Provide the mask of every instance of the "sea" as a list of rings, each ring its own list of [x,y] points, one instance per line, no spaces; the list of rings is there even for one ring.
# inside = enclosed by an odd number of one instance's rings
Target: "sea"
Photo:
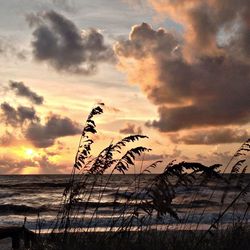
[[[2,175],[0,178],[0,225],[15,225],[20,226],[24,225],[31,230],[37,230],[39,221],[39,230],[50,230],[58,217],[58,211],[62,208],[63,194],[64,190],[70,179],[70,175]],[[239,187],[235,185],[228,186],[223,182],[211,181],[200,185],[193,184],[189,187],[180,186],[176,188],[176,196],[172,203],[173,208],[179,216],[180,221],[178,221],[167,213],[159,217],[156,213],[154,218],[144,222],[156,228],[164,228],[164,226],[171,230],[180,229],[207,229],[229,205],[236,198],[240,191]],[[119,209],[114,210],[114,203],[116,207],[122,207],[123,203],[127,202],[127,197],[138,190],[143,194],[149,184],[156,176],[152,174],[144,175],[137,181],[135,175],[113,175],[107,184],[108,176],[103,176],[101,180],[90,190],[86,189],[84,198],[82,197],[81,203],[85,208],[84,216],[78,211],[78,216],[82,223],[77,223],[77,227],[79,227],[83,230],[86,228],[93,228],[98,231],[106,230],[110,225],[114,218],[119,216]],[[244,193],[226,212],[220,221],[221,224],[227,225],[240,222],[250,223],[250,214],[248,210],[250,202],[250,197],[249,193]],[[245,174],[244,179],[240,181],[243,187],[250,182],[250,174]],[[222,206],[221,198],[226,190],[228,191]],[[145,195],[141,195],[141,198],[138,195],[136,199],[148,199]],[[131,210],[127,209],[124,216],[128,216]],[[130,206],[136,205],[139,202],[135,201]],[[90,198],[86,194],[91,192]],[[105,190],[100,194],[100,190]]]

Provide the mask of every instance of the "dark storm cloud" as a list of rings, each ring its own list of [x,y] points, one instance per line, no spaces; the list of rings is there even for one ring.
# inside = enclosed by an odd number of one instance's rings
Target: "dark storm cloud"
[[[39,105],[43,104],[44,98],[33,91],[22,82],[10,81],[9,85],[10,87],[10,89],[14,90],[17,96],[22,96],[27,98],[33,103]]]
[[[33,34],[34,40],[32,41],[33,53],[35,60],[42,62],[46,62],[59,71],[65,71],[73,73],[90,74],[95,72],[99,63],[104,62],[114,62],[114,54],[112,48],[105,44],[103,35],[98,31],[94,29],[91,29],[87,31],[82,31],[76,27],[74,23],[60,14],[54,11],[49,11],[42,14],[33,15],[29,15],[27,19],[31,27],[35,27]]]
[[[250,31],[250,8],[249,1],[189,1],[168,1],[151,0],[157,10],[166,12],[184,25],[186,31],[182,39],[172,32],[162,29],[155,30],[149,25],[144,23],[133,27],[128,40],[120,40],[115,46],[115,51],[119,59],[121,68],[128,73],[129,80],[139,85],[153,104],[158,105],[159,118],[146,124],[163,132],[170,132],[194,128],[203,128],[211,126],[241,125],[250,122],[250,83],[249,37]],[[219,32],[230,32],[237,23],[238,27],[226,41],[219,41]]]
[[[24,124],[26,122],[35,122],[39,121],[39,119],[34,108],[32,107],[22,106],[18,106],[17,109],[16,109],[7,103],[5,102],[1,104],[1,109],[2,113],[1,117],[1,121],[4,122],[8,125],[10,125],[14,127],[17,127]]]
[[[142,134],[142,130],[140,126],[136,127],[136,125],[131,123],[127,123],[125,127],[121,129],[120,130],[119,132],[123,134]]]
[[[26,120],[33,122],[34,121],[39,121],[39,119],[34,108],[33,107],[19,106],[18,105],[17,111],[17,115],[21,123],[22,123]]]
[[[178,135],[171,135],[170,137],[171,141],[175,143],[192,144],[205,144],[209,145],[211,144],[232,143],[241,143],[245,141],[246,141],[246,139],[250,137],[250,133],[248,133],[248,131],[242,129],[220,128],[221,129],[204,130],[192,132],[187,135],[182,136]]]
[[[44,125],[40,123],[30,123],[26,130],[25,135],[26,139],[27,139],[32,142],[34,146],[42,148],[45,148],[51,146],[55,143],[55,140],[60,137],[68,136],[77,134],[81,132],[81,131],[78,124],[74,122],[70,119],[66,117],[61,117],[58,115],[54,115],[49,116],[47,119],[46,123]]]

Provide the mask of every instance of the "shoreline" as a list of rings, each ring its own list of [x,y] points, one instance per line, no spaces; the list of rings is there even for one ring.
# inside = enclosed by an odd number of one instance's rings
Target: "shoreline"
[[[62,243],[66,250],[81,250],[83,245],[88,247],[85,249],[100,249],[109,250],[118,249],[117,245],[122,244],[123,246],[119,249],[141,249],[133,246],[146,247],[142,249],[151,249],[160,250],[163,246],[168,247],[171,241],[171,244],[183,244],[183,242],[187,242],[187,244],[196,244],[198,239],[203,239],[201,244],[207,244],[209,243],[210,247],[219,243],[217,242],[222,240],[225,244],[230,241],[235,240],[234,238],[237,237],[245,244],[250,244],[250,224],[246,224],[243,226],[232,226],[231,228],[221,229],[213,229],[212,234],[203,234],[207,230],[198,230],[194,231],[190,230],[158,230],[154,229],[142,231],[130,231],[132,230],[118,232],[106,231],[101,232],[95,231],[81,232],[77,231],[73,232],[69,230],[66,235],[66,239],[63,232],[56,232],[52,234],[51,233],[35,234],[34,249],[43,249],[47,244],[51,245],[55,244],[55,248],[51,249],[62,249]],[[12,241],[11,243],[11,238],[0,239],[0,250],[7,250],[11,249]],[[188,248],[172,248],[175,249],[190,249]],[[149,246],[153,246],[156,248],[149,248]],[[23,240],[20,246],[24,245]],[[244,250],[248,248],[238,248]],[[113,246],[109,248],[108,244]],[[208,248],[209,250],[214,248]],[[40,246],[40,248],[35,247]],[[42,244],[42,248],[40,244]]]

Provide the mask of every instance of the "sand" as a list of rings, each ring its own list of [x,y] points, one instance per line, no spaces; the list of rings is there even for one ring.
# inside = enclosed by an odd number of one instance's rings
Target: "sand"
[[[5,239],[1,239],[0,242],[0,249],[3,250],[11,250],[12,248],[12,242],[11,238],[7,238]]]

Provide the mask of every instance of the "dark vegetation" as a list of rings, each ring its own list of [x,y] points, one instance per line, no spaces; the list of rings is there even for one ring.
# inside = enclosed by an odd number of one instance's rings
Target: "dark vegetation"
[[[39,235],[35,249],[141,249],[249,249],[250,241],[250,232],[246,218],[250,204],[248,203],[246,198],[250,183],[246,184],[243,180],[246,175],[247,164],[247,154],[250,150],[250,139],[246,140],[237,151],[223,171],[220,173],[221,165],[217,164],[208,166],[195,162],[177,162],[173,161],[167,164],[163,172],[150,178],[146,184],[142,180],[143,176],[147,175],[152,169],[157,167],[161,162],[157,161],[145,167],[142,159],[140,173],[131,178],[132,182],[129,186],[133,186],[134,190],[123,197],[123,202],[119,201],[118,194],[109,204],[113,212],[108,227],[100,233],[94,223],[102,206],[102,201],[105,193],[112,180],[114,174],[126,174],[129,169],[135,167],[136,157],[142,156],[152,149],[141,146],[129,147],[131,143],[135,145],[142,139],[148,139],[143,135],[131,135],[117,142],[112,142],[96,156],[92,156],[91,151],[94,142],[90,137],[97,132],[94,117],[103,113],[103,104],[98,104],[91,112],[88,117],[81,136],[74,164],[69,182],[63,193],[61,207],[48,235]],[[219,201],[220,207],[218,215],[212,221],[210,227],[203,230],[199,230],[206,212],[206,206],[202,208],[201,216],[191,230],[188,221],[195,213],[202,201],[197,200],[198,192],[192,195],[192,203],[184,216],[180,217],[178,209],[185,207],[184,201],[179,200],[177,205],[174,201],[178,196],[177,189],[181,187],[188,190],[194,186],[203,186],[212,181],[217,185],[224,185],[224,191]],[[241,199],[245,200],[244,206],[245,212],[241,217],[237,216],[237,202]],[[232,198],[230,203],[225,204],[230,187],[235,187],[238,191],[236,196]],[[233,217],[233,223],[225,226],[221,222],[229,210]],[[94,192],[98,194],[98,200],[90,207],[90,202]],[[174,221],[179,226],[175,230],[171,230],[170,220]],[[206,198],[210,201],[215,194],[216,186]],[[85,231],[80,230],[81,225],[87,222],[87,226]],[[40,223],[38,219],[37,232],[39,233]],[[230,175],[222,174],[231,169]],[[117,187],[117,195],[119,192],[119,187]],[[91,213],[90,219],[86,217]],[[163,225],[159,225],[161,220]]]

